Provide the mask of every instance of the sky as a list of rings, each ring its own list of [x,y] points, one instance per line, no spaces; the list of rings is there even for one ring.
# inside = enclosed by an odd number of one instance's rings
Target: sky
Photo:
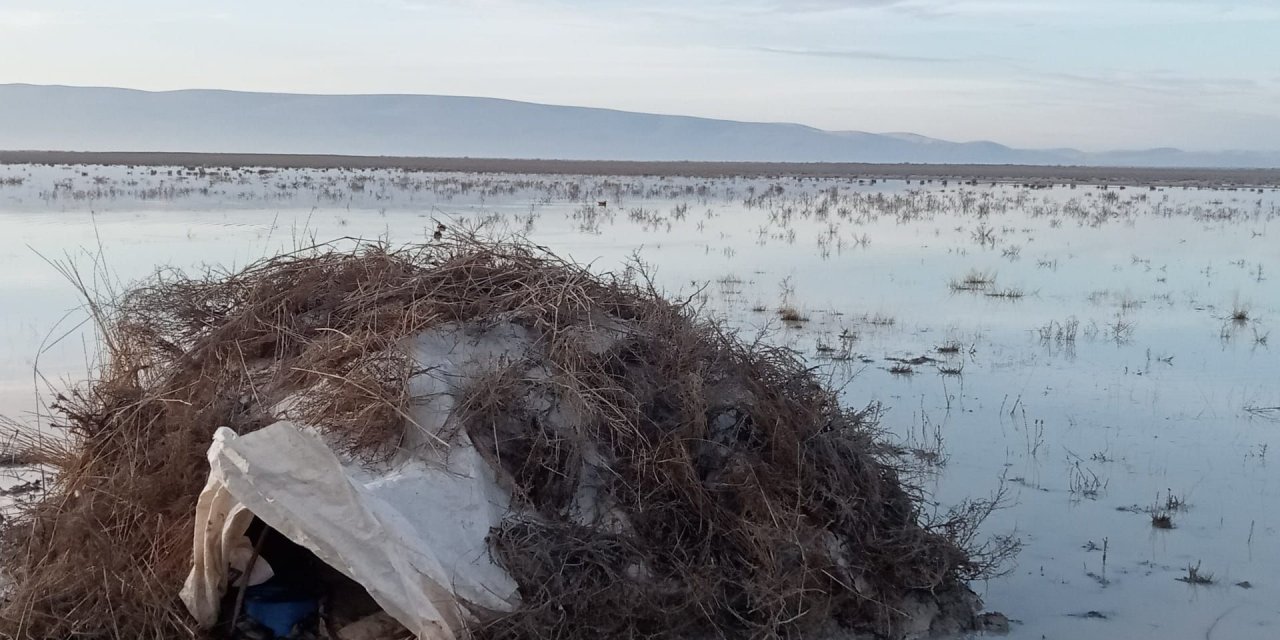
[[[1102,150],[1174,146],[1191,150],[1280,150],[1280,0],[545,0],[223,0],[197,3],[166,0],[0,0],[0,82],[125,87],[152,90],[199,88],[315,93],[412,93],[485,96],[548,103],[743,120],[795,122],[832,130],[910,132],[957,141],[992,140],[1018,147]]]

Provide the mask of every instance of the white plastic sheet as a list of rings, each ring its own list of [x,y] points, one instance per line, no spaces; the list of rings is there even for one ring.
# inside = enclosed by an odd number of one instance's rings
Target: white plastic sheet
[[[499,612],[513,609],[518,603],[514,582],[489,557],[484,538],[507,510],[508,498],[474,448],[465,443],[451,451],[448,470],[410,457],[384,472],[372,473],[343,464],[318,436],[288,422],[279,422],[241,438],[226,428],[217,432],[209,452],[210,478],[198,501],[193,568],[180,595],[199,623],[212,626],[227,586],[229,563],[253,515],[362,585],[384,610],[421,638],[449,640],[461,636],[468,613],[459,603],[464,600]]]

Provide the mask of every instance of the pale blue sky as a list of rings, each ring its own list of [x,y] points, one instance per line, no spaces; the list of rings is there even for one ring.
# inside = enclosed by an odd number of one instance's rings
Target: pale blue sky
[[[151,0],[0,0],[0,82],[118,86],[147,89],[206,88],[319,93],[425,93],[489,96],[541,102],[748,120],[799,122],[823,128],[913,132],[956,140],[988,139],[1024,147],[1072,146],[1090,150],[1158,146],[1194,149],[1280,149],[1280,0],[647,0],[552,0],[540,3],[505,0],[240,0],[198,3]]]

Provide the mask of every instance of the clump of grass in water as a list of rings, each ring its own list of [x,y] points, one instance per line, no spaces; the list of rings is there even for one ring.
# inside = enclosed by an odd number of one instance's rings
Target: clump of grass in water
[[[1008,299],[1020,299],[1025,296],[1025,292],[1020,288],[1014,287],[1010,287],[1004,289],[986,292],[985,296],[990,297]]]
[[[1079,320],[1073,316],[1068,318],[1062,323],[1052,320],[1037,329],[1041,342],[1055,342],[1059,344],[1074,344],[1079,330]]]
[[[1242,302],[1237,293],[1233,298],[1231,311],[1227,319],[1239,326],[1251,321],[1251,305],[1247,302]]]
[[[881,313],[877,313],[868,317],[867,320],[868,324],[876,326],[892,326],[896,324],[896,318]]]
[[[919,437],[913,432],[905,449],[921,463],[928,466],[937,467],[945,466],[948,460],[940,426],[932,424],[926,415],[921,425]]]
[[[1081,466],[1080,462],[1076,461],[1071,469],[1070,482],[1070,493],[1089,499],[1096,499],[1102,490],[1106,488],[1107,482],[1098,477],[1096,473],[1089,469]]]
[[[971,233],[973,240],[981,246],[985,246],[989,245],[994,247],[996,243],[995,230],[984,223],[979,224],[977,228]]]
[[[1201,562],[1197,561],[1196,565],[1187,565],[1187,575],[1176,578],[1177,580],[1188,584],[1197,585],[1210,585],[1216,583],[1212,573],[1200,571]]]
[[[1187,504],[1183,498],[1174,494],[1169,490],[1162,504],[1158,494],[1156,501],[1148,510],[1153,528],[1168,530],[1174,528],[1173,513],[1187,509]]]
[[[810,319],[805,316],[796,308],[788,306],[778,310],[778,315],[783,321],[791,323],[799,323],[806,322]]]
[[[1123,315],[1117,314],[1115,321],[1107,326],[1107,333],[1109,338],[1117,344],[1122,344],[1128,342],[1132,337],[1136,324],[1132,321],[1125,319]]]
[[[911,366],[903,363],[898,363],[891,366],[888,370],[892,375],[905,375],[907,376],[912,375],[916,372]]]
[[[1143,301],[1136,298],[1130,293],[1126,291],[1125,293],[1119,295],[1118,303],[1121,310],[1125,312],[1139,308],[1143,305]]]
[[[995,272],[970,269],[962,278],[950,280],[949,287],[954,291],[983,291],[994,285],[995,281]]]
[[[937,353],[951,355],[961,353],[962,345],[956,341],[948,341],[942,345],[934,348]]]

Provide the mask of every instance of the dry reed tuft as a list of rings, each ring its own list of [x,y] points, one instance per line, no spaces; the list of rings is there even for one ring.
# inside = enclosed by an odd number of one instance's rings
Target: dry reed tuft
[[[889,636],[903,620],[899,606],[910,594],[964,590],[963,581],[995,572],[1016,544],[977,545],[976,526],[993,505],[978,502],[940,518],[925,517],[918,492],[902,481],[888,449],[877,440],[875,408],[850,412],[788,351],[741,343],[683,306],[667,302],[642,277],[596,275],[525,243],[489,243],[461,235],[435,244],[395,249],[367,243],[348,251],[327,245],[260,262],[236,273],[162,274],[101,308],[102,366],[94,380],[56,399],[67,440],[31,442],[58,471],[56,484],[4,528],[3,570],[14,582],[0,613],[0,635],[16,638],[199,638],[176,595],[189,568],[194,504],[207,475],[205,450],[220,425],[247,433],[273,422],[287,398],[291,417],[319,426],[343,454],[374,463],[395,453],[410,419],[408,381],[417,366],[401,347],[404,339],[445,323],[515,323],[534,331],[549,358],[544,379],[499,371],[460,397],[457,421],[512,489],[516,507],[489,539],[491,553],[516,581],[524,604],[512,614],[476,611],[478,635],[494,638],[788,634],[835,619],[849,628]],[[603,515],[585,522],[573,499],[589,472],[626,526],[601,527]],[[541,395],[571,406],[580,423],[556,430],[526,399]],[[603,318],[622,327],[611,348],[586,349],[575,330]]]

